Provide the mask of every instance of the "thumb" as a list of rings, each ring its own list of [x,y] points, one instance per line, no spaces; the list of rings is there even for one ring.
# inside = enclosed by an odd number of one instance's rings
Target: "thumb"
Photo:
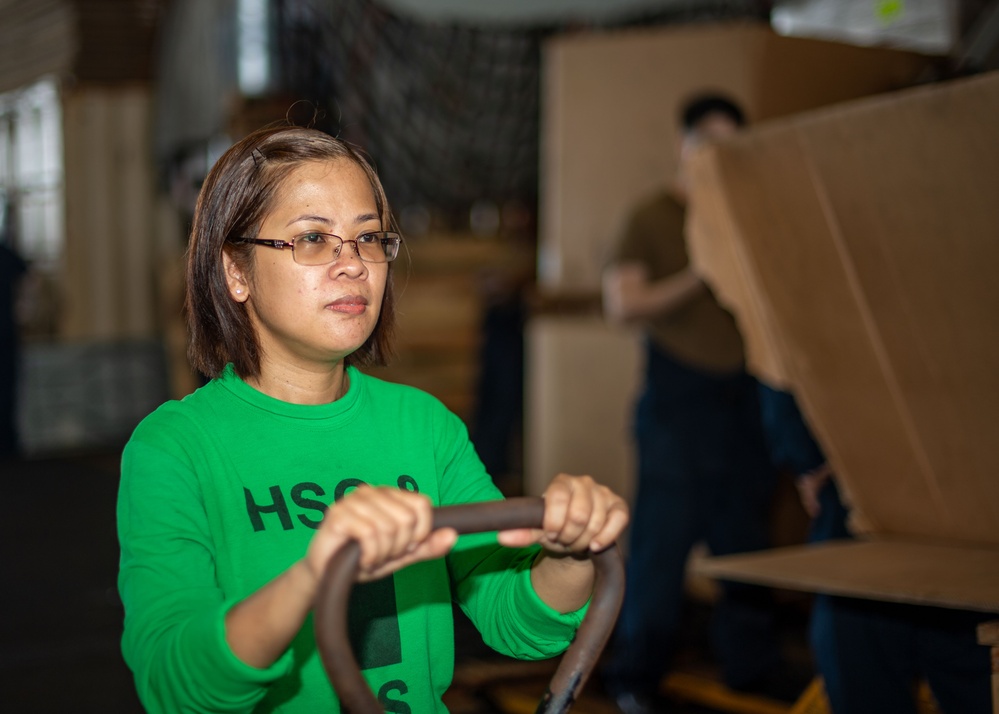
[[[499,531],[497,535],[498,542],[503,546],[515,548],[528,546],[538,542],[544,533],[539,529],[522,528]]]

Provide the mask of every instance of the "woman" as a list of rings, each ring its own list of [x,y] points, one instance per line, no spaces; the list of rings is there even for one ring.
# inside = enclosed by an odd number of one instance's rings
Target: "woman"
[[[441,700],[453,672],[453,596],[493,647],[512,656],[535,659],[561,653],[570,643],[592,588],[592,564],[579,554],[611,545],[627,524],[627,508],[620,498],[588,477],[557,476],[545,492],[544,528],[461,537],[449,529],[431,530],[431,506],[502,498],[473,450],[462,422],[427,393],[365,376],[357,367],[385,363],[395,311],[389,270],[400,244],[380,182],[367,162],[347,144],[317,131],[286,126],[261,130],[231,147],[210,171],[199,197],[189,249],[187,302],[192,363],[213,380],[182,401],[166,403],[138,426],[124,452],[117,521],[122,552],[119,585],[126,612],[123,649],[144,705],[152,712],[213,711],[339,711],[317,654],[309,615],[326,562],[351,538],[361,542],[361,582],[351,610],[352,637],[364,674],[388,712],[446,712]]]

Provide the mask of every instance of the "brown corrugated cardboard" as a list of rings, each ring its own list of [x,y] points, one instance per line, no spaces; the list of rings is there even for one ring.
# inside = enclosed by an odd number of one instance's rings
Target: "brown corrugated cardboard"
[[[532,494],[541,494],[554,475],[561,471],[592,476],[624,496],[631,496],[633,460],[629,430],[631,406],[639,386],[641,348],[631,333],[611,327],[598,316],[565,317],[553,315],[532,318],[527,334],[527,360],[530,365],[525,392],[525,490]]]
[[[748,334],[780,335],[766,346],[789,371],[780,380],[793,385],[870,528],[881,532],[999,544],[999,482],[992,474],[999,446],[989,435],[999,420],[999,345],[993,328],[999,311],[999,288],[990,270],[998,257],[999,207],[987,189],[999,160],[999,77],[991,76],[860,102],[756,130],[702,157],[714,164],[710,184],[699,180],[695,195],[718,193],[713,208],[725,207],[731,227],[727,252],[741,253],[740,271],[752,277],[742,295],[726,287],[735,280],[710,278],[747,327],[761,313],[766,328],[745,329]],[[710,244],[692,250],[703,272],[709,273]],[[703,216],[695,201],[694,222]]]
[[[993,74],[853,102],[758,128],[726,144],[706,150],[696,159],[692,240],[695,262],[738,316],[757,372],[795,391],[850,497],[860,526],[872,536],[940,546],[958,544],[992,553],[991,571],[999,571],[999,440],[993,435],[999,422],[999,282],[994,275],[999,259],[999,203],[995,180],[999,156],[999,75]],[[999,611],[999,586],[994,579],[978,580]],[[917,550],[907,556],[934,565],[939,554]]]
[[[893,602],[902,602],[988,612],[999,612],[999,551],[987,548],[977,548],[886,540],[872,541],[835,541],[804,547],[790,547],[771,550],[763,556],[757,554],[717,557],[704,561],[699,568],[701,573],[732,579],[744,579],[780,588],[801,589],[838,595],[857,596]]]

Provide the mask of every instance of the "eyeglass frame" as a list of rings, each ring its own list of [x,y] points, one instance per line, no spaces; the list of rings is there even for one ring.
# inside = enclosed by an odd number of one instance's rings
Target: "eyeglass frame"
[[[361,236],[351,239],[345,239],[335,234],[318,231],[310,231],[291,241],[243,237],[231,239],[232,243],[261,245],[278,249],[291,248],[295,263],[307,267],[314,267],[332,264],[338,260],[345,243],[353,243],[356,256],[364,263],[382,264],[389,263],[396,259],[403,240],[401,233],[393,231],[366,231],[360,235],[380,235],[383,248],[385,239],[394,240],[394,254],[389,258],[387,254],[384,261],[375,261],[366,259],[362,256],[358,241]],[[323,263],[305,264],[299,262],[295,256],[295,241],[304,236],[320,235],[329,238],[337,238],[341,243],[336,249],[331,260]]]

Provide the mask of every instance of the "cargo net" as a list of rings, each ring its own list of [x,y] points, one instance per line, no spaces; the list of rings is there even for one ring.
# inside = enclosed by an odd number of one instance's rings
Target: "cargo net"
[[[430,23],[395,15],[371,0],[285,0],[279,4],[280,52],[284,86],[322,108],[316,125],[363,147],[376,165],[397,214],[431,213],[455,227],[468,221],[471,208],[484,200],[498,207],[514,203],[534,212],[538,193],[540,65],[542,41],[553,34],[580,28],[573,26],[486,29],[466,25]],[[726,19],[766,18],[765,3],[757,1],[698,2],[670,3],[669,8],[614,23],[613,28]]]

